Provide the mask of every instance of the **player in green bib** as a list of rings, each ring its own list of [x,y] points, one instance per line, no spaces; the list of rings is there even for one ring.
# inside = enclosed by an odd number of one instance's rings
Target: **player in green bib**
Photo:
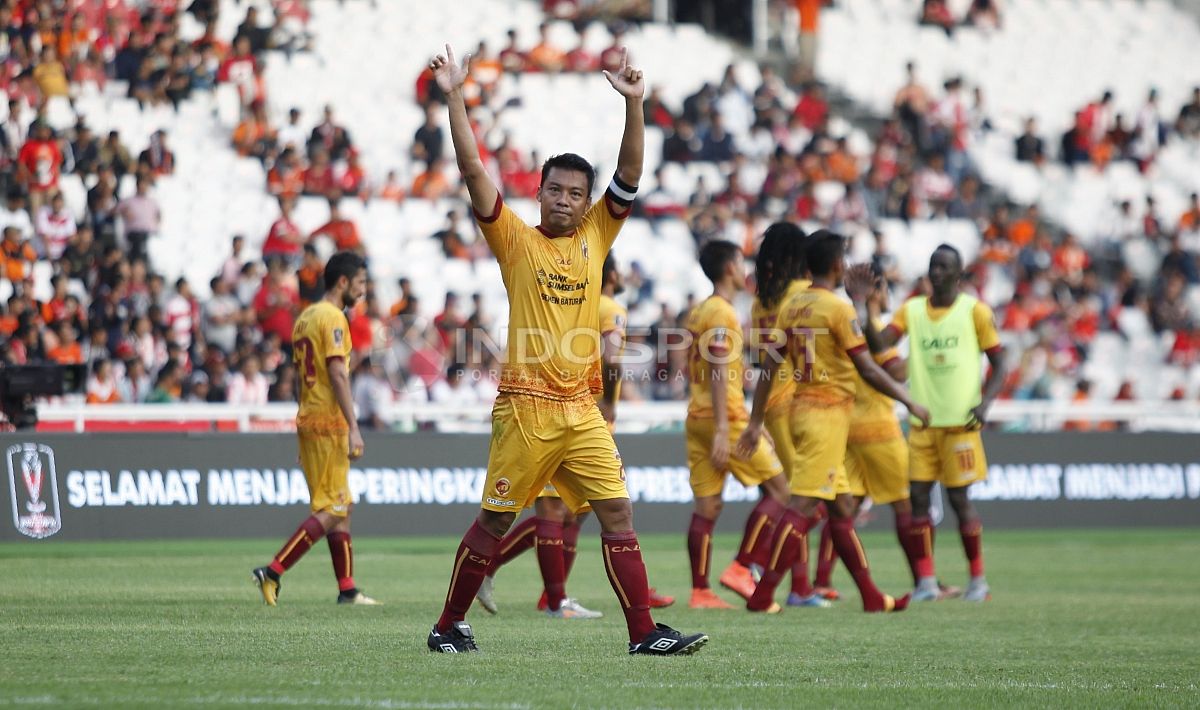
[[[845,278],[846,289],[858,308],[866,339],[872,352],[882,352],[894,346],[905,334],[909,337],[909,389],[914,400],[929,409],[932,423],[926,428],[913,421],[909,437],[912,522],[908,531],[912,544],[925,552],[916,562],[918,578],[912,601],[929,601],[941,598],[933,561],[933,528],[928,514],[933,483],[942,482],[957,518],[971,577],[963,598],[969,601],[984,601],[991,597],[983,566],[980,517],[968,496],[969,485],[987,478],[987,465],[980,432],[1005,377],[1004,350],[994,324],[993,312],[986,304],[959,290],[963,267],[961,255],[956,248],[943,243],[931,255],[928,277],[932,288],[931,295],[910,298],[896,313],[891,324],[879,332],[866,314],[866,301],[876,281],[868,265],[853,267]],[[991,372],[984,378],[981,354],[987,357]]]

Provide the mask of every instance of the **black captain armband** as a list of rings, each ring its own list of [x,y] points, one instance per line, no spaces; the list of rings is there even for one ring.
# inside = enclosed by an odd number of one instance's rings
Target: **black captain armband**
[[[623,208],[630,206],[636,198],[637,186],[631,186],[621,180],[618,176],[615,175],[606,191],[607,197],[615,204]]]

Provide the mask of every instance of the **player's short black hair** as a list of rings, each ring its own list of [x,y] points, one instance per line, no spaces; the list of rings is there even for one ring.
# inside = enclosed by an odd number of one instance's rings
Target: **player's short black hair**
[[[827,230],[819,230],[810,236],[809,245],[806,254],[807,267],[811,274],[816,277],[827,276],[832,272],[835,264],[845,257],[845,237]]]
[[[554,168],[579,172],[583,173],[587,179],[587,195],[591,195],[594,187],[595,177],[595,169],[585,158],[573,153],[564,153],[552,156],[543,163],[539,187],[544,186],[550,170]]]
[[[344,276],[349,280],[353,279],[359,271],[367,267],[362,257],[353,252],[342,251],[335,254],[328,260],[324,272],[324,284],[326,290],[331,290],[336,286],[338,279]]]
[[[699,262],[705,276],[715,284],[723,275],[728,264],[736,259],[740,252],[739,247],[734,243],[723,240],[713,240],[704,245],[700,250]]]
[[[954,256],[958,268],[963,269],[964,265],[963,259],[960,251],[953,246],[947,243],[942,243],[935,248],[934,252],[940,251],[944,251],[948,252]]]
[[[618,268],[615,260],[611,252],[605,258],[602,269],[602,284],[608,281],[610,274],[617,272]]]

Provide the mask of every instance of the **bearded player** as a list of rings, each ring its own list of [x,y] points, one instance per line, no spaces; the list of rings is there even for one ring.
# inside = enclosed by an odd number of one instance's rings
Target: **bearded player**
[[[686,635],[653,621],[649,611],[649,590],[620,457],[607,425],[591,394],[599,376],[597,339],[603,262],[629,213],[642,171],[644,147],[643,76],[623,60],[617,73],[603,72],[610,85],[625,99],[625,125],[615,174],[601,201],[591,204],[594,170],[586,160],[574,154],[556,155],[545,162],[537,195],[542,219],[536,228],[525,224],[507,207],[485,169],[467,115],[462,89],[468,74],[469,56],[459,66],[448,45],[445,56],[434,57],[429,66],[447,99],[454,150],[480,228],[501,269],[510,304],[509,337],[493,418],[493,431],[480,515],[465,535],[456,554],[442,614],[427,637],[430,650],[451,653],[479,651],[465,616],[498,552],[500,541],[520,510],[532,504],[547,483],[553,482],[565,505],[575,512],[590,504],[600,524],[604,567],[626,617],[630,654],[668,655],[693,653],[709,641],[706,634]]]
[[[350,461],[361,457],[365,447],[356,421],[347,362],[353,349],[345,310],[353,307],[366,291],[366,267],[362,257],[350,252],[339,252],[330,258],[324,269],[325,294],[321,300],[305,309],[295,323],[293,334],[293,357],[298,375],[300,405],[296,421],[301,464],[309,491],[312,513],[280,550],[269,565],[254,569],[252,574],[266,604],[276,606],[281,587],[281,577],[322,537],[326,535],[339,591],[338,604],[375,605],[379,603],[358,590],[353,579],[353,562],[350,526],[352,499],[347,479]]]
[[[913,427],[909,435],[913,519],[908,533],[922,552],[917,560],[918,580],[912,598],[923,600],[939,599],[940,593],[933,564],[933,529],[929,515],[930,499],[934,482],[944,485],[958,521],[970,576],[963,600],[981,602],[991,598],[984,572],[981,538],[982,523],[968,495],[970,484],[987,479],[987,465],[980,431],[1005,378],[1004,354],[989,306],[959,290],[963,266],[961,254],[953,246],[942,244],[931,255],[928,276],[932,289],[931,295],[911,298],[896,312],[890,325],[879,332],[869,320],[864,333],[873,352],[881,352],[895,345],[905,334],[909,335],[909,383],[914,399],[931,411],[931,423]],[[865,307],[876,280],[867,268],[856,267],[847,280],[847,290],[860,310]],[[981,355],[987,356],[991,371],[984,380]]]
[[[771,548],[770,563],[746,607],[753,612],[774,610],[774,590],[799,556],[801,546],[806,546],[812,517],[821,501],[827,504],[835,549],[857,584],[866,612],[901,611],[907,607],[908,596],[896,599],[879,591],[872,580],[863,548],[854,529],[854,503],[845,469],[846,445],[856,389],[855,371],[871,386],[904,404],[918,419],[927,420],[928,413],[911,399],[906,391],[872,360],[851,305],[832,293],[840,285],[845,268],[845,239],[823,230],[813,234],[806,254],[813,285],[785,302],[776,326],[787,334],[787,360],[797,387],[792,407],[790,432],[796,448],[791,484],[791,504],[778,525]],[[749,451],[761,439],[765,410],[778,366],[775,358],[769,358],[756,391],[751,421],[738,444],[739,451]]]
[[[498,614],[498,606],[494,598],[494,576],[500,567],[511,561],[530,548],[536,548],[539,568],[544,581],[544,590],[536,607],[554,618],[577,619],[601,618],[602,612],[587,609],[576,600],[566,595],[565,586],[575,560],[580,529],[590,509],[586,507],[576,515],[569,510],[552,484],[547,484],[534,505],[535,515],[516,525],[500,543],[499,552],[476,597],[487,612]],[[621,379],[619,359],[625,345],[627,310],[613,298],[623,290],[620,273],[611,254],[604,261],[600,305],[600,330],[602,391],[597,396],[597,404],[611,431],[614,426]],[[672,597],[660,595],[650,588],[650,608],[669,607],[675,601]]]
[[[754,588],[750,565],[764,564],[775,521],[782,515],[789,497],[787,476],[771,444],[764,440],[745,455],[730,455],[747,422],[743,386],[743,334],[732,299],[745,288],[746,276],[741,250],[734,243],[719,240],[707,243],[699,253],[700,266],[713,285],[714,293],[690,312],[686,325],[692,337],[689,347],[689,404],[685,425],[690,481],[694,497],[694,511],[688,531],[687,542],[693,582],[689,607],[695,609],[733,609],[710,589],[708,581],[714,527],[723,507],[722,494],[728,472],[744,485],[761,487],[762,497],[748,517],[737,556],[720,576],[721,584],[748,599]]]
[[[759,367],[786,342],[786,335],[776,326],[782,304],[809,287],[805,255],[808,239],[804,231],[793,223],[779,222],[766,229],[755,261],[756,296],[751,309],[751,339]],[[767,403],[764,424],[790,482],[795,451],[790,432],[790,410],[795,391],[795,381],[785,369],[778,369]],[[824,608],[832,605],[813,590],[808,577],[808,546],[802,548],[792,571],[792,588],[787,599],[788,606]],[[770,537],[774,530],[765,530],[764,534]],[[756,570],[761,578],[762,568]]]

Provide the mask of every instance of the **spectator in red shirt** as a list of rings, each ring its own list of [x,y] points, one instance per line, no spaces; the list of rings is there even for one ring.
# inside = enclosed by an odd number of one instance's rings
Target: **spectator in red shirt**
[[[318,148],[313,154],[312,164],[304,171],[304,183],[303,194],[310,195],[327,196],[332,193],[336,185],[329,153],[322,148]]]
[[[249,105],[257,96],[258,92],[257,82],[259,73],[256,60],[251,50],[250,38],[243,35],[236,38],[233,53],[224,60],[218,69],[217,78],[219,82],[231,82],[237,87],[243,106]]]
[[[622,64],[623,59],[627,59],[629,65],[633,64],[632,58],[627,58],[625,48],[623,44],[623,37],[625,33],[625,26],[619,22],[609,29],[613,37],[613,43],[600,53],[600,69],[613,73],[619,71]]]
[[[434,318],[433,325],[439,337],[440,351],[444,353],[448,352],[452,344],[457,343],[462,329],[466,325],[466,320],[459,308],[459,300],[458,295],[449,291],[446,295],[443,311]]]
[[[361,166],[357,151],[351,150],[347,154],[347,162],[345,166],[336,176],[336,187],[342,194],[359,196],[365,201],[369,196],[366,174],[364,168]]]
[[[30,199],[30,210],[35,214],[46,201],[49,193],[57,188],[62,160],[62,154],[48,124],[40,120],[33,127],[32,134],[18,154],[18,179],[28,188]]]
[[[265,334],[273,334],[279,337],[281,342],[287,345],[291,344],[296,309],[299,305],[299,296],[295,288],[289,283],[287,265],[277,260],[272,263],[269,272],[260,289],[253,299],[253,308],[258,324]]]
[[[311,234],[310,240],[322,236],[326,236],[332,240],[337,251],[353,251],[361,255],[366,255],[357,226],[353,221],[344,217],[339,210],[339,197],[331,196],[328,201],[330,216],[326,223]]]
[[[566,54],[564,61],[564,71],[579,73],[587,73],[594,72],[597,68],[599,64],[599,58],[587,51],[584,44],[583,38],[581,36],[578,46]]]
[[[295,203],[294,198],[280,197],[279,201],[280,215],[272,225],[262,248],[263,257],[267,262],[280,261],[293,267],[299,260],[305,239],[299,228],[292,220],[292,213]]]
[[[499,60],[505,72],[512,74],[518,74],[524,72],[527,66],[527,57],[517,46],[517,33],[515,29],[511,29],[507,31],[508,44],[499,52]]]
[[[829,110],[828,103],[825,98],[823,89],[819,83],[813,81],[807,83],[803,93],[794,110],[793,115],[798,118],[807,130],[814,131],[825,122]]]

